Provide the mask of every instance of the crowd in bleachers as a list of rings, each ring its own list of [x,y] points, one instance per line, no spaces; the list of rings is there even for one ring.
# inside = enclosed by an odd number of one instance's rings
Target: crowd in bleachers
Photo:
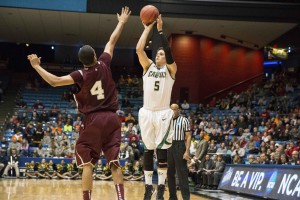
[[[202,185],[204,176],[201,171],[205,166],[197,165],[196,145],[199,141],[201,132],[203,133],[203,137],[208,143],[207,154],[210,161],[217,163],[217,157],[213,158],[215,154],[221,154],[224,161],[231,164],[300,164],[299,156],[300,144],[300,93],[299,77],[284,73],[274,75],[274,79],[268,79],[259,84],[254,84],[246,91],[239,93],[230,92],[223,98],[213,98],[205,105],[201,104],[190,104],[187,100],[177,103],[181,106],[182,114],[189,118],[193,134],[190,152],[192,158],[189,164],[191,179],[195,184]],[[2,152],[5,156],[10,155],[11,149],[17,149],[18,155],[43,158],[47,157],[60,158],[74,158],[74,145],[78,136],[82,118],[72,103],[72,89],[64,87],[60,89],[47,88],[36,90],[27,88],[22,91],[16,102],[17,107],[16,111],[9,119],[6,125],[6,131],[1,141]],[[117,113],[122,123],[122,137],[120,158],[129,161],[123,168],[124,174],[128,180],[135,180],[142,176],[143,153],[144,149],[138,122],[138,111],[143,102],[141,82],[136,76],[132,77],[130,75],[120,77],[117,83],[119,103],[119,109]],[[101,178],[105,179],[110,176],[108,172],[100,172],[108,175]],[[133,171],[139,169],[138,173]],[[137,162],[138,167],[134,167]]]

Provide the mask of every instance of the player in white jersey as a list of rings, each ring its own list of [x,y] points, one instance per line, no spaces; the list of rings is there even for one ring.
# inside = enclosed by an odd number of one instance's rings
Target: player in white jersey
[[[176,63],[174,62],[167,38],[164,36],[162,28],[163,22],[160,14],[157,20],[157,28],[162,47],[158,49],[155,59],[155,65],[147,56],[144,50],[148,35],[152,29],[155,22],[148,26],[144,25],[144,30],[137,44],[136,49],[140,64],[141,64],[144,70],[143,75],[144,105],[139,111],[139,122],[141,130],[142,139],[145,145],[144,158],[145,189],[144,200],[150,200],[154,190],[152,185],[153,165],[153,158],[154,150],[156,150],[158,171],[158,192],[156,196],[156,200],[163,200],[164,198],[165,182],[167,174],[167,149],[172,145],[173,127],[171,124],[172,120],[173,112],[170,108],[170,103],[172,88],[175,80],[175,76],[177,69]]]

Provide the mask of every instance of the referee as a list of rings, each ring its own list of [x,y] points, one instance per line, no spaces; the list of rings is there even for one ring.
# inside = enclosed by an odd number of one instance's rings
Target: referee
[[[188,173],[187,162],[190,158],[189,156],[189,152],[191,141],[191,134],[189,120],[184,117],[179,115],[180,111],[178,104],[171,104],[171,108],[174,112],[173,123],[174,129],[174,133],[172,146],[168,150],[168,168],[167,175],[168,179],[169,195],[169,200],[177,200],[176,189],[176,183],[175,174],[177,174],[179,180],[179,184],[183,200],[190,200],[190,194],[188,180]]]

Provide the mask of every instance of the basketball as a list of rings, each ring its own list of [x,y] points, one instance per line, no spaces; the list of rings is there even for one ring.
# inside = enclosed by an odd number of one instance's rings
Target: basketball
[[[147,5],[143,7],[140,12],[140,18],[142,22],[146,25],[148,25],[152,23],[157,19],[159,15],[159,11],[158,10],[155,6],[151,5]]]

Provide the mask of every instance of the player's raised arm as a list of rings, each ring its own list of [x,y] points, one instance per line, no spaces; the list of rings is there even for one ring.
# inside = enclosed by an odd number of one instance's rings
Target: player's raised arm
[[[137,44],[136,48],[136,52],[138,56],[140,64],[141,64],[144,70],[144,72],[147,71],[147,70],[152,62],[147,56],[145,51],[144,50],[147,40],[149,34],[153,27],[153,25],[157,22],[153,22],[153,23],[147,26],[148,25],[143,24],[144,28],[144,30]]]
[[[109,53],[113,58],[113,51],[116,43],[122,31],[125,24],[128,20],[129,16],[130,16],[131,12],[127,6],[125,7],[123,7],[120,15],[118,14],[117,13],[118,21],[119,21],[115,29],[111,35],[109,40],[105,47],[104,52]]]
[[[40,66],[41,62],[41,57],[39,57],[35,54],[30,54],[32,55],[28,55],[27,57],[30,62],[32,66],[44,80],[52,86],[54,87],[59,86],[69,85],[74,84],[74,81],[70,75],[63,76],[59,77],[50,73],[44,69]]]
[[[166,60],[168,69],[169,70],[172,77],[175,78],[175,75],[177,71],[177,66],[173,58],[171,49],[170,47],[167,39],[163,32],[163,21],[161,15],[159,15],[159,17],[157,19],[157,28],[159,35],[160,40],[162,44],[163,49],[165,53]]]

